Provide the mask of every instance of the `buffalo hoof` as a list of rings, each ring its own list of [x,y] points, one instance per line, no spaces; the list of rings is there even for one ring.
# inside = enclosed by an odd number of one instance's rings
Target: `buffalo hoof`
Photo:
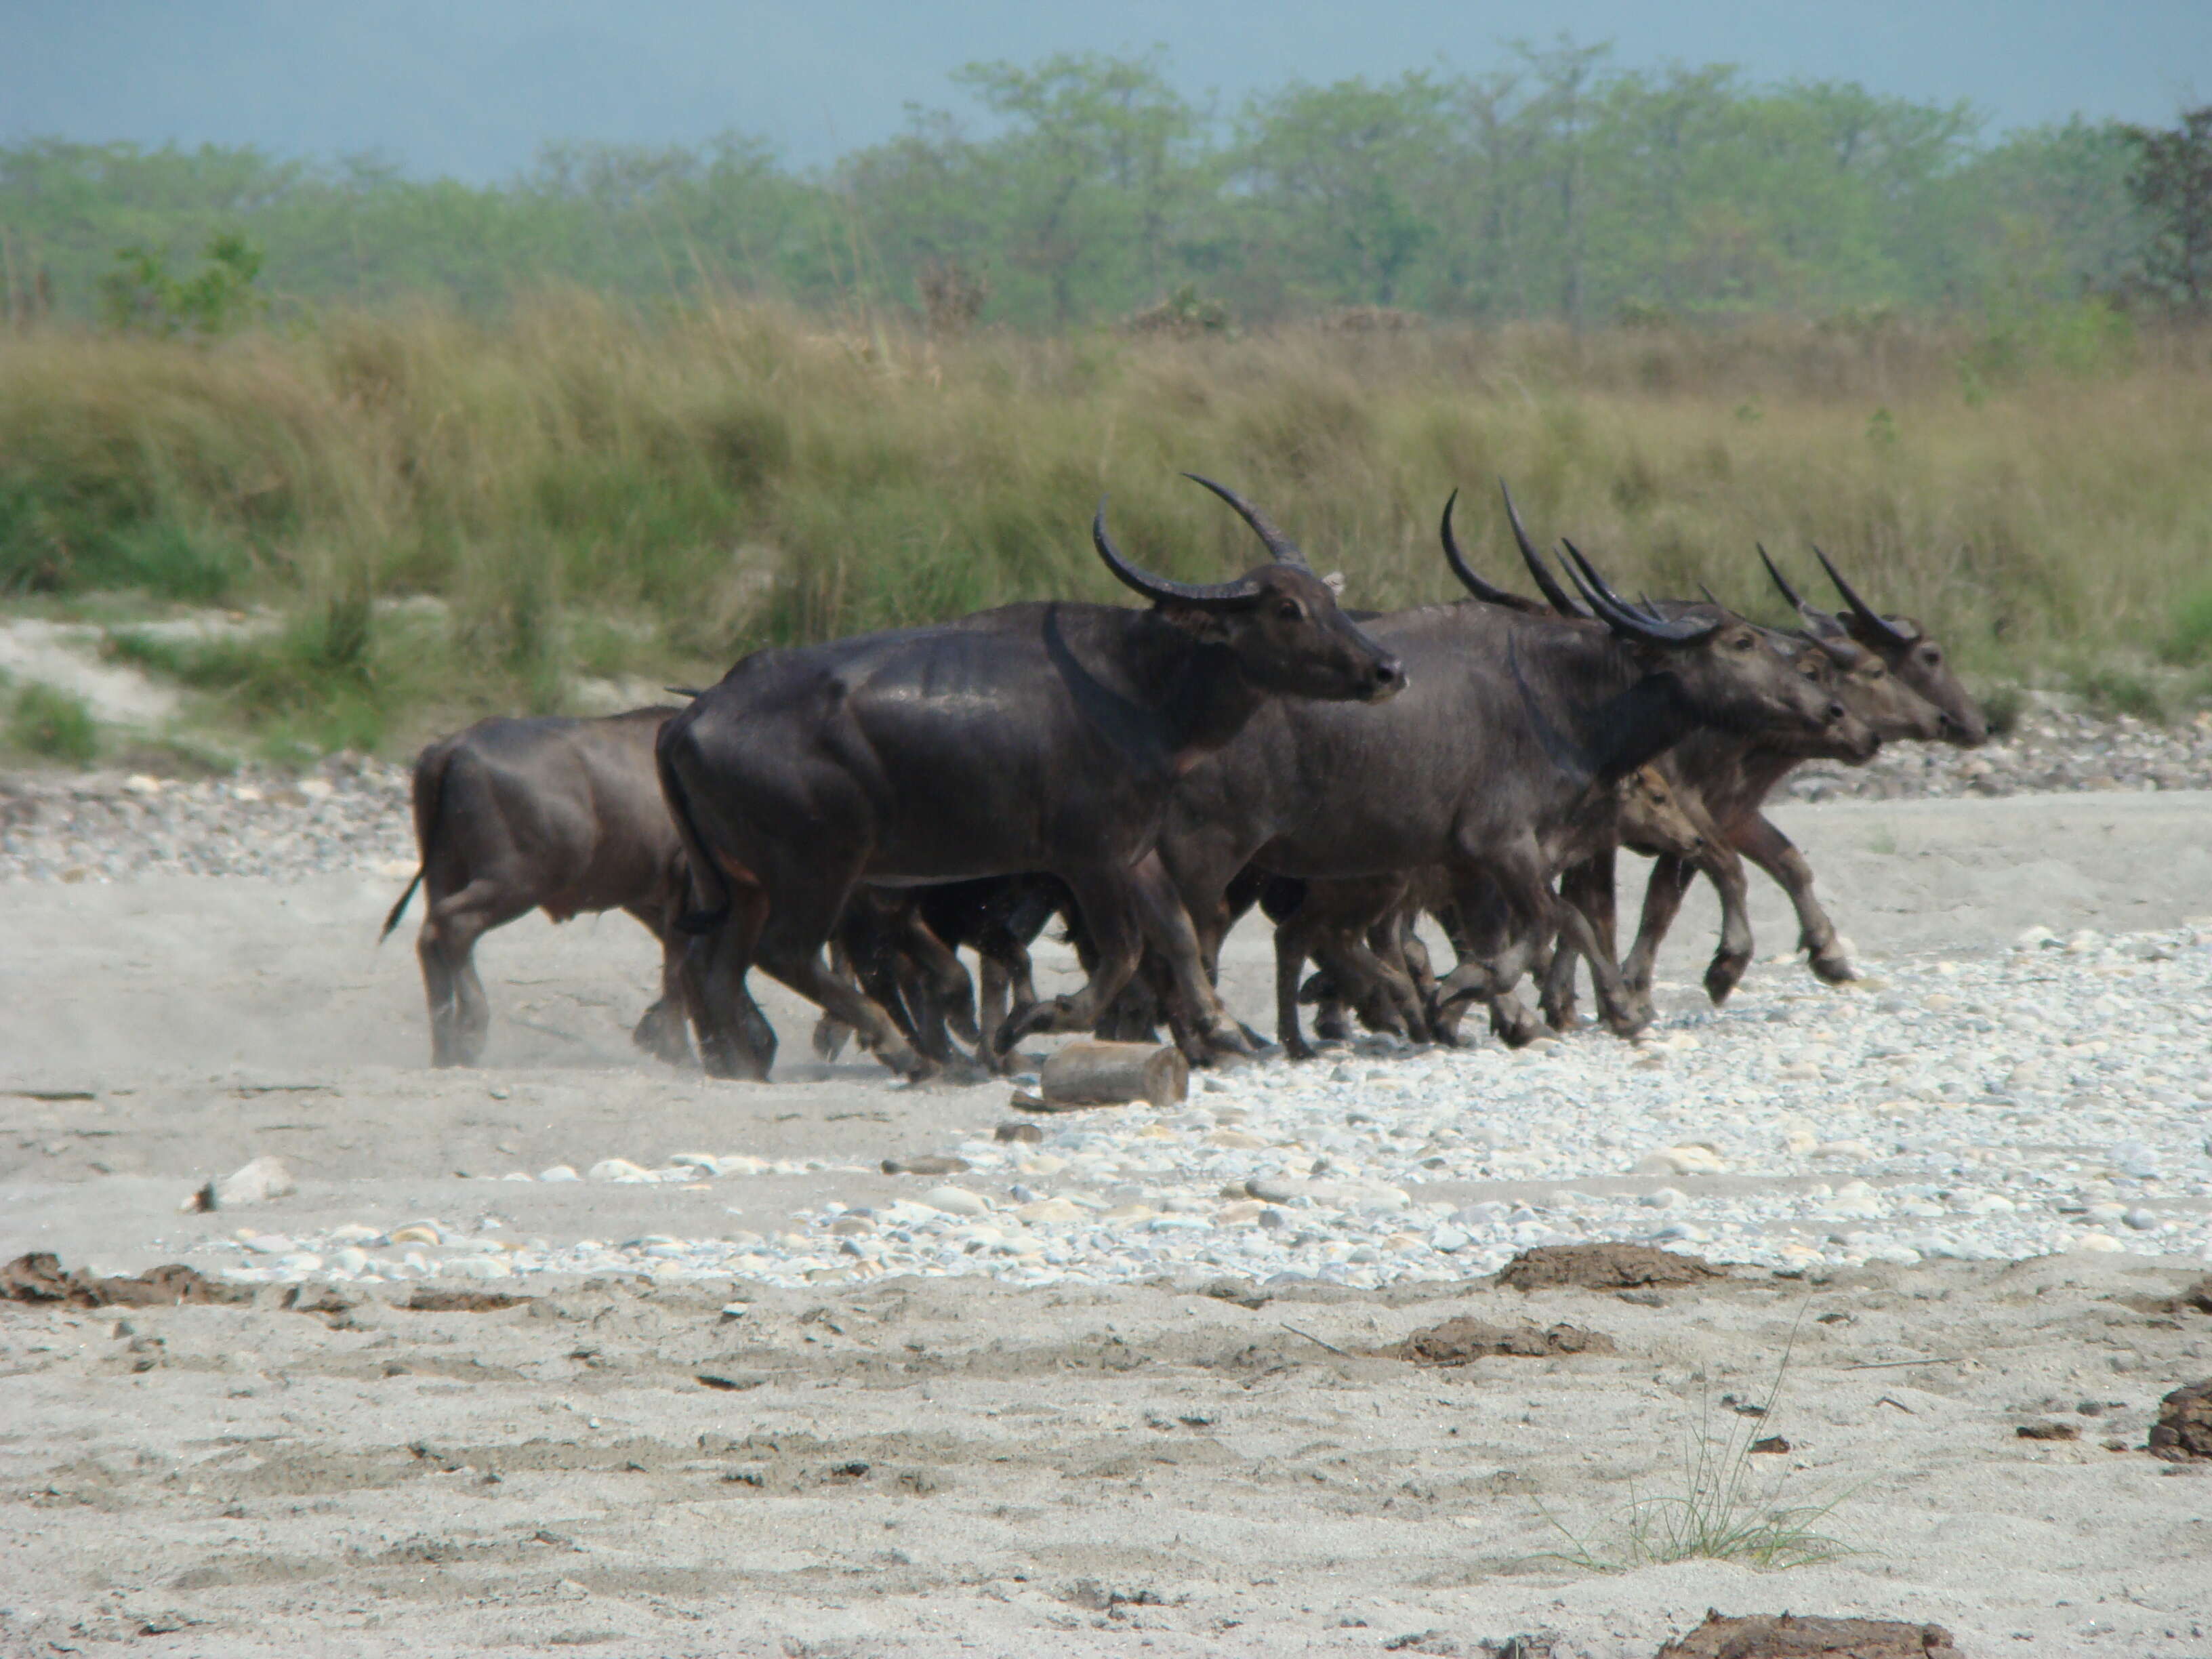
[[[1542,1006],[1542,1012],[1547,1024],[1555,1031],[1574,1031],[1583,1029],[1588,1023],[1580,1013],[1574,1000],[1555,1002],[1546,1001]]]
[[[1854,981],[1861,976],[1849,959],[1838,952],[1817,953],[1811,957],[1809,964],[1815,974],[1823,981],[1831,984],[1842,984]]]
[[[1711,1002],[1717,1006],[1723,1004],[1741,980],[1749,964],[1748,956],[1727,953],[1716,956],[1704,975],[1704,984]]]
[[[834,1060],[842,1053],[853,1034],[851,1028],[832,1016],[825,1014],[816,1022],[811,1036],[811,1046],[817,1055],[824,1061]]]
[[[769,1066],[750,1050],[723,1040],[708,1039],[701,1042],[700,1061],[702,1071],[708,1077],[723,1080],[763,1082],[769,1080]]]
[[[669,1065],[680,1067],[690,1066],[693,1057],[684,1017],[663,1002],[648,1008],[632,1032],[632,1041],[638,1048]]]
[[[1548,1035],[1534,1015],[1517,1001],[1506,1001],[1493,1006],[1491,1022],[1494,1034],[1510,1048],[1521,1048]]]

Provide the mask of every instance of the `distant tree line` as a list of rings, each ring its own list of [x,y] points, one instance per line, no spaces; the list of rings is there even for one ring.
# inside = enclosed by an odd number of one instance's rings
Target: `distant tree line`
[[[2212,109],[2161,133],[2081,120],[1991,137],[1969,106],[1884,98],[1846,82],[1753,83],[1728,66],[1622,70],[1602,47],[1521,48],[1509,70],[1289,85],[1224,114],[1183,97],[1158,57],[1057,56],[1030,65],[977,64],[953,77],[973,113],[915,109],[902,135],[816,171],[787,168],[764,142],[732,134],[696,147],[550,145],[520,177],[493,187],[415,178],[374,157],[314,163],[212,146],[190,151],[39,140],[0,149],[0,275],[7,316],[128,314],[162,299],[172,259],[259,258],[262,290],[283,303],[376,302],[429,293],[483,313],[551,281],[653,302],[724,290],[911,312],[942,332],[979,320],[1040,331],[1130,318],[1191,330],[1358,307],[1488,322],[1551,318],[1578,325],[1747,315],[1966,310],[2007,301],[2204,303],[2212,295]]]

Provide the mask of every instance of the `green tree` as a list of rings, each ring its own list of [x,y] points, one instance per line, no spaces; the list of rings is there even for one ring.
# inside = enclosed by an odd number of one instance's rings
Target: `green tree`
[[[2139,158],[2130,181],[2133,195],[2153,222],[2145,262],[2148,277],[2189,309],[2201,312],[2212,295],[2212,104],[2185,111],[2175,127],[2164,130],[2136,129],[2133,135]]]

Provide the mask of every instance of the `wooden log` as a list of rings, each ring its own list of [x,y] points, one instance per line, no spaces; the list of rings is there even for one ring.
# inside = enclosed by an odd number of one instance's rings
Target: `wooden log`
[[[1174,1045],[1087,1041],[1067,1043],[1048,1059],[1040,1074],[1040,1091],[1048,1107],[1123,1104],[1139,1099],[1160,1106],[1188,1098],[1189,1066]]]

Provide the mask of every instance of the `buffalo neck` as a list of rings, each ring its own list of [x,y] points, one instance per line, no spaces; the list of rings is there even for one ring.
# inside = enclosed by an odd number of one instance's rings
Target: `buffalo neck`
[[[1564,770],[1596,783],[1611,786],[1678,742],[1702,724],[1677,678],[1669,672],[1648,671],[1612,637],[1579,629],[1570,650],[1566,683],[1585,694],[1563,699],[1562,732],[1554,726],[1547,735],[1542,706],[1521,672],[1517,637],[1514,646],[1514,670],[1544,745]]]
[[[1170,770],[1180,771],[1231,740],[1258,709],[1267,695],[1249,683],[1228,646],[1196,638],[1187,629],[1153,611],[1109,608],[1106,612],[1120,635],[1118,687],[1108,685],[1076,659],[1054,616],[1047,619],[1047,644],[1089,722],[1134,758],[1141,754]]]

